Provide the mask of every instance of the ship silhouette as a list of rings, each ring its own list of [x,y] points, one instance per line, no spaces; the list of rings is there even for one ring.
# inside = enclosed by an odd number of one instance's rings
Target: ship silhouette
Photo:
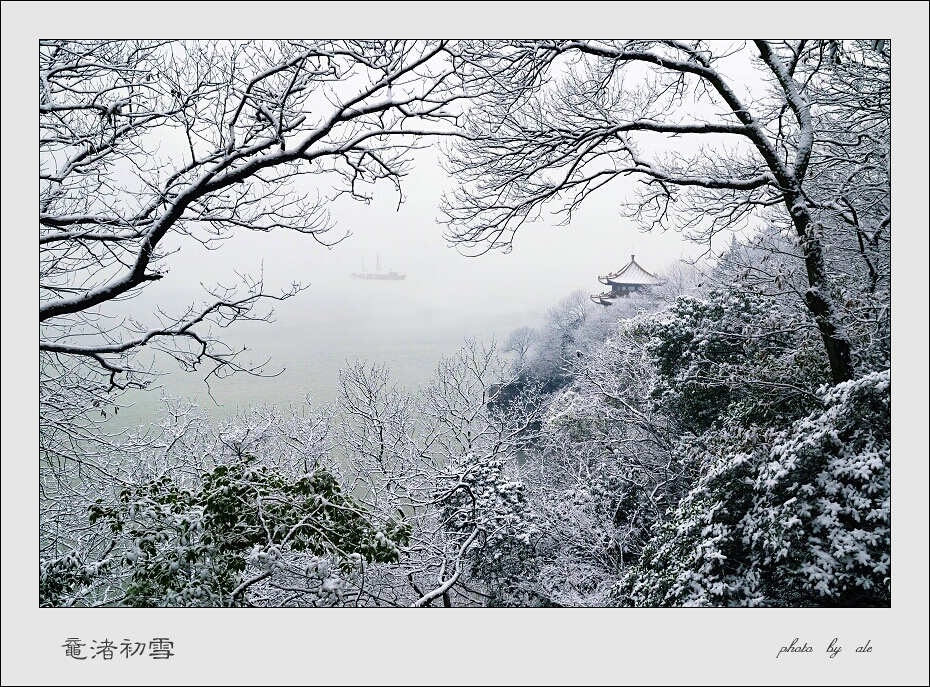
[[[406,274],[395,272],[397,271],[383,271],[381,266],[380,255],[378,255],[376,261],[376,271],[372,272],[365,271],[365,267],[363,263],[361,272],[352,273],[351,276],[356,279],[389,281],[406,280]]]

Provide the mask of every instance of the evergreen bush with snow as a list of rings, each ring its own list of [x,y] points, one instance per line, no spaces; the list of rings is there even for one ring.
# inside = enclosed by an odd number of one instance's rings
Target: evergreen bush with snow
[[[166,475],[121,489],[116,499],[99,498],[90,506],[89,525],[103,527],[113,538],[111,549],[120,552],[92,566],[81,566],[67,557],[42,563],[41,604],[53,606],[65,591],[96,582],[111,585],[121,604],[132,606],[236,606],[248,603],[250,587],[297,563],[308,577],[314,577],[324,606],[337,601],[341,573],[352,574],[362,562],[395,562],[409,535],[409,525],[400,519],[377,526],[362,507],[344,494],[335,477],[323,467],[306,474],[290,474],[253,456],[245,455],[223,462],[191,479]],[[104,573],[114,573],[111,578],[94,579]]]
[[[741,436],[725,430],[711,431],[690,445],[691,459],[699,464],[699,482],[674,511],[636,565],[627,571],[613,592],[615,603],[640,606],[805,605],[869,606],[890,604],[890,375],[884,370],[820,391],[823,407],[782,430],[741,430]]]
[[[774,436],[767,460],[759,468],[754,485],[755,505],[742,524],[745,538],[751,542],[760,567],[770,572],[773,588],[786,602],[807,605],[869,606],[890,604],[890,372],[876,372],[822,391],[824,409],[813,413]]]

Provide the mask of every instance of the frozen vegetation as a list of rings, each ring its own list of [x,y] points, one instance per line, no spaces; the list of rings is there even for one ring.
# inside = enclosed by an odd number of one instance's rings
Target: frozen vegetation
[[[711,41],[512,41],[100,42],[41,42],[40,353],[40,604],[46,606],[884,606],[890,605],[890,45],[885,41],[763,41],[735,47]],[[304,285],[269,294],[260,275],[241,275],[242,285],[211,288],[207,301],[127,318],[106,308],[169,276],[166,235],[214,246],[238,231],[262,232],[289,229],[332,244],[325,197],[307,190],[306,178],[364,201],[380,180],[400,183],[413,147],[438,138],[446,141],[446,168],[456,187],[441,201],[449,240],[467,253],[510,247],[517,231],[546,206],[569,218],[591,193],[636,191],[621,209],[648,230],[675,229],[707,248],[704,260],[667,269],[662,285],[600,306],[578,291],[552,307],[542,327],[519,329],[495,346],[470,341],[438,363],[432,380],[420,389],[401,389],[383,366],[358,361],[342,369],[338,401],[322,407],[255,408],[229,421],[215,421],[187,402],[172,402],[142,430],[109,434],[100,420],[118,410],[123,389],[146,386],[151,366],[177,364],[207,377],[264,373],[222,342],[224,328],[269,317],[265,303],[299,296]],[[726,76],[754,69],[754,89]]]

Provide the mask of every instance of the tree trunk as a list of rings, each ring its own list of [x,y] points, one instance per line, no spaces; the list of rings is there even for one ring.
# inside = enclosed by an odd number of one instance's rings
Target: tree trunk
[[[801,243],[810,287],[805,294],[805,301],[817,324],[829,359],[832,381],[836,384],[852,379],[854,374],[850,342],[840,322],[834,306],[834,296],[824,261],[822,244],[808,207],[799,192],[785,193],[785,201]]]

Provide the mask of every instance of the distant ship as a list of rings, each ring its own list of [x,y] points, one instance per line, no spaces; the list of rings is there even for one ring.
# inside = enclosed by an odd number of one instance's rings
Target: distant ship
[[[399,273],[395,271],[383,271],[381,265],[380,256],[377,256],[376,272],[366,272],[363,263],[362,272],[352,273],[351,276],[356,279],[389,281],[406,280],[406,274]]]

